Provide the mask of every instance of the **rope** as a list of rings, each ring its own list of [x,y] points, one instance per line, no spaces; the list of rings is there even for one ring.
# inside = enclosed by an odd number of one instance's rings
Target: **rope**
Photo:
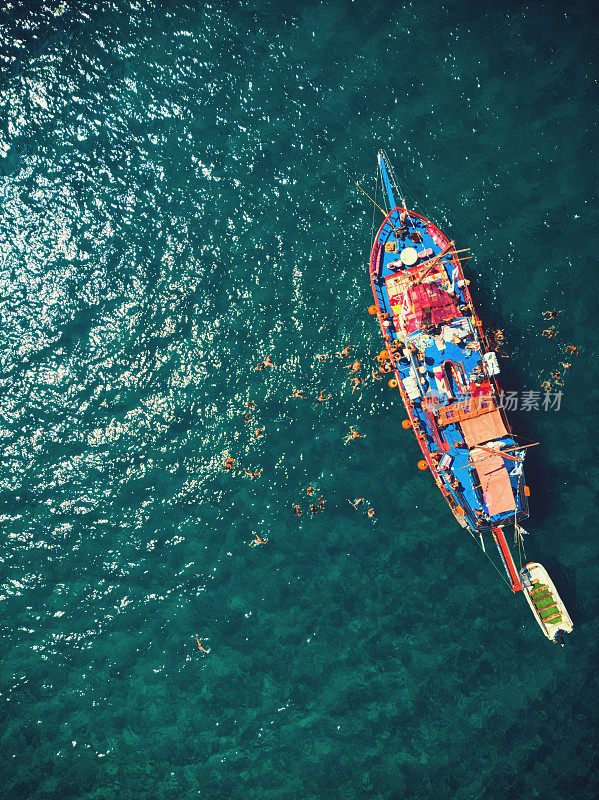
[[[520,569],[522,569],[522,557],[527,558],[526,553],[524,541],[522,534],[519,528],[516,523],[517,511],[515,514],[514,521],[515,529],[514,534],[515,544],[517,540],[519,556],[520,564]]]
[[[503,582],[511,589],[511,584],[507,580],[504,574],[502,573],[483,548],[480,542],[475,537],[473,532],[468,528],[471,535],[476,544],[481,550],[493,567],[498,573]]]
[[[379,205],[370,196],[351,175],[345,168],[343,165],[339,164],[339,165],[359,190],[363,192],[368,199],[378,208],[385,217],[387,216],[387,212]],[[390,220],[389,221],[392,226],[393,230],[396,230]]]
[[[426,218],[430,221],[432,218],[428,211],[424,206],[419,200],[415,193],[409,188],[403,177],[402,180],[402,188],[407,189],[406,194],[411,197],[415,207],[419,207],[423,211]]]

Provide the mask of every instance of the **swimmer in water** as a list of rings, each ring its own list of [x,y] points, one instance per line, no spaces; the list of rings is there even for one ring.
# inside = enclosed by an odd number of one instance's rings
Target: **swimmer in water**
[[[258,364],[255,369],[257,371],[262,371],[267,367],[272,367],[276,366],[272,363],[270,354],[266,359]]]
[[[354,498],[356,499],[352,502],[351,500],[348,500],[348,503],[354,507],[357,511],[359,505],[364,502],[365,502],[365,498]]]
[[[571,353],[575,355],[578,355],[578,351],[579,352],[577,347],[572,345],[568,345],[565,349],[565,353]]]
[[[561,362],[561,365],[565,371],[571,368],[571,363]]]
[[[324,391],[325,390],[321,391],[318,399],[318,403],[322,402],[326,402],[332,398],[332,396],[324,397]]]
[[[307,486],[306,492],[308,496],[312,496],[314,494],[315,488],[316,487],[310,486],[308,488]]]
[[[207,654],[210,652],[210,649],[203,646],[198,635],[196,633],[196,640],[200,651]]]
[[[357,376],[355,376],[355,377],[351,379],[352,387],[352,393],[354,393],[356,389],[360,388],[361,385],[364,384],[364,380],[361,378]]]
[[[297,504],[293,506],[293,509],[294,513],[297,517],[301,517],[302,513],[301,507]]]
[[[248,422],[253,421],[254,421],[255,418],[248,413],[247,412],[244,416],[244,420]]]
[[[308,399],[303,395],[301,390],[294,390],[292,396],[293,398]]]
[[[349,374],[351,375],[360,370],[361,368],[361,363],[357,360],[352,364],[345,367],[350,370]]]
[[[542,313],[543,319],[548,321],[551,320],[556,319],[562,312],[562,310],[558,311],[559,310],[547,310]]]
[[[234,464],[234,459],[232,458],[227,458],[224,465],[224,470],[229,472],[232,468]]]
[[[556,330],[554,328],[550,328],[542,331],[542,335],[546,337],[547,338],[552,338],[557,335],[556,334]]]
[[[317,505],[313,504],[310,506],[310,510],[312,514],[312,515],[316,515],[319,511],[319,509]]]
[[[363,435],[354,430],[350,425],[350,433],[347,434],[344,440],[344,444],[346,444],[350,441],[354,439],[361,438],[366,438],[366,435]]]
[[[547,380],[541,383],[541,388],[546,392],[551,392],[552,388],[552,384]]]
[[[259,468],[253,471],[249,471],[245,468],[244,467],[244,472],[250,477],[258,477],[262,474],[263,468]]]
[[[324,362],[327,358],[327,354],[316,354],[316,356],[315,356],[319,362]]]
[[[254,431],[256,438],[258,438],[262,436],[263,434],[263,428],[259,428]]]
[[[345,347],[339,352],[336,354],[340,357],[348,357],[349,355],[349,349],[357,346],[350,344]]]
[[[321,496],[317,501],[318,508],[321,510],[324,510],[325,501],[323,496]]]
[[[374,508],[369,508],[367,512],[368,517],[370,518],[374,518],[375,516],[375,512]]]
[[[246,402],[246,407],[250,409],[250,410],[254,410],[257,409],[256,403],[254,401],[250,400]]]
[[[254,547],[265,544],[268,542],[268,538],[265,539],[261,537],[257,534],[254,534],[255,537],[249,544],[250,547]]]
[[[382,380],[382,375],[377,372],[378,371],[372,370],[372,378],[375,380]]]

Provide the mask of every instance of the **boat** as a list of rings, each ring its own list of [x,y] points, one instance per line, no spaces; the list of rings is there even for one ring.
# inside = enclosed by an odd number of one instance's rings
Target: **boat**
[[[472,534],[486,554],[486,539],[495,543],[513,592],[523,591],[522,575],[514,561],[504,533],[512,530],[520,553],[525,532],[520,523],[529,515],[528,499],[530,492],[525,482],[523,464],[529,444],[520,444],[506,417],[497,378],[501,368],[477,314],[463,268],[467,249],[458,249],[433,221],[408,207],[388,158],[382,150],[378,155],[378,168],[385,208],[380,208],[385,218],[373,239],[369,268],[374,303],[368,311],[378,319],[386,349],[379,354],[380,369],[392,388],[398,388],[408,417],[401,425],[413,430],[423,455],[417,467],[429,471],[458,523]]]
[[[551,640],[563,643],[563,633],[571,633],[573,626],[572,621],[553,583],[546,570],[541,564],[534,562],[529,562],[521,569],[520,574],[523,590],[529,605],[543,633]]]

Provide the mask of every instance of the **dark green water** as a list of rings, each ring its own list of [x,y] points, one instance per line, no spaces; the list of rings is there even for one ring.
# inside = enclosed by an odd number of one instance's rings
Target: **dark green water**
[[[111,800],[117,798],[480,800],[595,798],[599,791],[595,759],[597,743],[597,318],[597,13],[591,2],[537,4],[413,3],[119,2],[4,4],[0,19],[0,251],[1,621],[2,798]],[[561,411],[510,414],[515,429],[543,446],[531,449],[526,470],[532,493],[528,557],[546,564],[576,624],[563,649],[544,639],[521,596],[514,596],[452,516],[429,476],[416,470],[417,444],[402,428],[398,394],[371,380],[353,396],[336,352],[349,342],[365,366],[382,346],[367,309],[371,298],[366,272],[373,208],[351,185],[335,158],[373,192],[376,151],[385,146],[421,210],[475,254],[467,268],[481,316],[506,331],[503,388],[537,390],[572,342],[581,349],[566,377]],[[555,339],[542,338],[542,310],[563,307]],[[324,512],[310,518],[308,485],[326,500]],[[373,521],[346,501],[363,496],[377,513]],[[249,398],[259,404],[255,423],[242,420]],[[368,437],[342,445],[350,424]],[[270,539],[265,546],[249,548],[254,532]],[[269,353],[277,368],[254,371]],[[221,468],[227,456],[236,459],[231,474]],[[212,652],[200,653],[196,633]],[[321,389],[333,399],[317,405]]]

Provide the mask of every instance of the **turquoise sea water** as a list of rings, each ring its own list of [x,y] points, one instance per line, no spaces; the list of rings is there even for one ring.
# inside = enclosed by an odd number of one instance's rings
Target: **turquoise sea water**
[[[111,800],[117,798],[480,800],[595,798],[599,792],[597,772],[597,382],[597,12],[591,2],[528,4],[345,2],[53,2],[4,5],[0,14],[0,371],[1,655],[1,797]],[[367,270],[373,205],[353,187],[338,162],[373,193],[377,148],[384,146],[420,209],[474,255],[466,267],[481,317],[505,330],[504,389],[535,390],[561,363],[566,343],[580,348],[566,376],[561,411],[511,413],[514,430],[543,445],[530,450],[526,466],[532,492],[527,553],[547,566],[575,622],[563,649],[545,640],[521,596],[514,596],[468,534],[458,527],[429,475],[417,471],[418,445],[403,429],[399,395],[373,379],[352,395],[338,351],[350,342],[366,376],[382,341],[366,309],[371,301]],[[541,337],[543,309],[564,309],[552,340]],[[324,511],[312,517],[307,486],[324,498]],[[343,446],[350,424],[367,437]],[[256,402],[255,421],[244,421],[247,400]],[[254,370],[270,353],[275,369]],[[269,542],[250,548],[256,533]],[[365,497],[357,512],[347,501]]]

